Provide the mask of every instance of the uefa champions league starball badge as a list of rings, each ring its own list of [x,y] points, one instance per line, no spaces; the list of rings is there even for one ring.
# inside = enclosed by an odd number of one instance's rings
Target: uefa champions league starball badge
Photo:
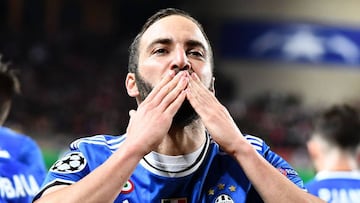
[[[78,152],[73,152],[68,154],[61,159],[56,162],[50,169],[50,171],[58,173],[73,173],[83,170],[86,165],[86,160],[82,153]]]
[[[223,195],[218,196],[215,201],[215,203],[234,203],[233,199],[229,196],[225,194],[221,194]]]

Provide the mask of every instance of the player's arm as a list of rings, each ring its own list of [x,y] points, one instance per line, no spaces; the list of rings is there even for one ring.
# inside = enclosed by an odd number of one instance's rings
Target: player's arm
[[[122,147],[117,151],[103,164],[79,181],[70,185],[59,185],[51,187],[45,190],[41,197],[35,203],[48,202],[69,202],[67,203],[76,202],[113,202],[116,197],[122,189],[123,185],[130,175],[142,157],[142,155],[134,145],[124,142]]]
[[[270,150],[270,147],[260,138],[253,136],[249,135],[245,135],[245,137],[250,144],[254,147],[259,154],[266,159],[266,161],[283,174],[289,180],[300,188],[304,190],[305,190],[304,184],[302,179],[299,176],[295,169],[285,160],[282,157]],[[259,194],[253,186],[252,186],[247,196],[247,202],[251,203],[252,202],[259,202],[257,203],[263,202],[263,201]]]
[[[297,202],[301,203],[308,202],[323,202],[323,201],[309,194],[291,182],[263,158],[244,137],[238,128],[227,110],[216,98],[212,92],[211,92],[204,86],[195,73],[192,73],[187,92],[187,97],[189,101],[201,118],[205,126],[210,133],[212,137],[224,150],[235,158],[241,166],[249,179],[265,202],[272,202],[276,203],[283,202]]]
[[[188,83],[185,73],[175,75],[173,71],[164,77],[143,102],[139,106],[137,111],[131,111],[131,116],[127,131],[127,138],[118,150],[105,162],[95,170],[77,182],[68,186],[54,186],[48,189],[42,194],[41,198],[36,201],[36,203],[47,202],[65,202],[69,203],[74,202],[84,202],[89,203],[94,202],[113,202],[118,195],[124,184],[129,178],[135,168],[144,155],[150,152],[167,134],[171,125],[173,117],[183,102],[186,95],[184,90]]]
[[[265,160],[260,154],[256,152],[252,146],[245,142],[241,139],[236,139],[238,140],[234,140],[235,145],[239,145],[237,149],[232,150],[232,155],[236,158],[257,191],[265,202],[300,202],[324,202],[301,189],[296,185],[289,180],[283,175],[274,167]]]

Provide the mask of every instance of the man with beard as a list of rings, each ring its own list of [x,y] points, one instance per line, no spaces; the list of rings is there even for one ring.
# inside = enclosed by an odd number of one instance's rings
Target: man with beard
[[[129,71],[126,80],[126,86],[129,96],[136,98],[139,108],[130,111],[130,119],[126,132],[123,136],[101,135],[79,139],[71,144],[70,152],[52,166],[44,183],[42,190],[35,199],[39,202],[115,202],[119,203],[146,202],[168,203],[233,202],[254,202],[253,197],[247,199],[250,188],[254,187],[265,202],[316,202],[320,200],[304,191],[302,181],[292,167],[280,157],[271,151],[267,145],[259,138],[241,133],[227,110],[216,98],[213,89],[213,57],[210,44],[202,27],[197,21],[185,12],[175,9],[164,9],[150,17],[134,40],[130,48]]]

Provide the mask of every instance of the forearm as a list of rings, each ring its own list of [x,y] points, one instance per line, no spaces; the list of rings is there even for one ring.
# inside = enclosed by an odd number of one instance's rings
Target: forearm
[[[259,154],[246,140],[242,139],[238,139],[236,142],[237,148],[239,150],[234,151],[234,156],[241,166],[249,179],[260,195],[264,201],[269,203],[294,202],[304,203],[309,202],[323,202],[323,201],[312,195],[304,191],[294,184],[278,171]]]
[[[128,146],[122,146],[119,150],[114,153],[109,159],[92,172],[77,182],[69,186],[58,188],[54,187],[46,190],[40,199],[36,201],[36,203],[49,202],[53,203],[60,202],[74,203],[83,202],[89,203],[96,202],[114,202],[115,199],[119,194],[124,184],[128,179],[142,157],[140,153],[138,153],[134,147]]]

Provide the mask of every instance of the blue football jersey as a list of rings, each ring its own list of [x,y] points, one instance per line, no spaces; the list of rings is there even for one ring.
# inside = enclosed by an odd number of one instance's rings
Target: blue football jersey
[[[152,152],[145,156],[140,162],[133,172],[131,176],[122,189],[114,202],[119,203],[141,203],[148,202],[171,203],[175,202],[180,203],[197,203],[214,202],[218,203],[231,202],[252,202],[246,197],[252,185],[238,163],[230,156],[221,150],[218,144],[213,141],[209,135],[206,135],[206,141],[201,148],[190,154],[183,156],[168,156]],[[47,188],[59,184],[71,184],[79,180],[88,174],[111,156],[114,151],[121,147],[121,143],[126,139],[126,135],[120,136],[98,135],[77,140],[70,145],[70,151],[61,159],[56,162],[50,169],[43,186],[38,196]],[[259,138],[247,134],[246,138],[252,145],[261,154],[275,167],[292,181],[303,189],[303,183],[296,172],[287,162],[270,150],[268,146]]]
[[[306,184],[306,188],[307,188],[309,192],[319,197],[329,203],[360,203],[360,172],[356,171],[352,172],[338,172],[324,171],[316,174],[313,180],[312,180]]]
[[[1,140],[0,145],[0,203],[13,203],[17,202],[26,203],[31,202],[36,193],[38,193],[46,174],[46,169],[42,154],[39,147],[34,140],[27,136],[16,132],[6,127],[0,127],[0,136]]]

